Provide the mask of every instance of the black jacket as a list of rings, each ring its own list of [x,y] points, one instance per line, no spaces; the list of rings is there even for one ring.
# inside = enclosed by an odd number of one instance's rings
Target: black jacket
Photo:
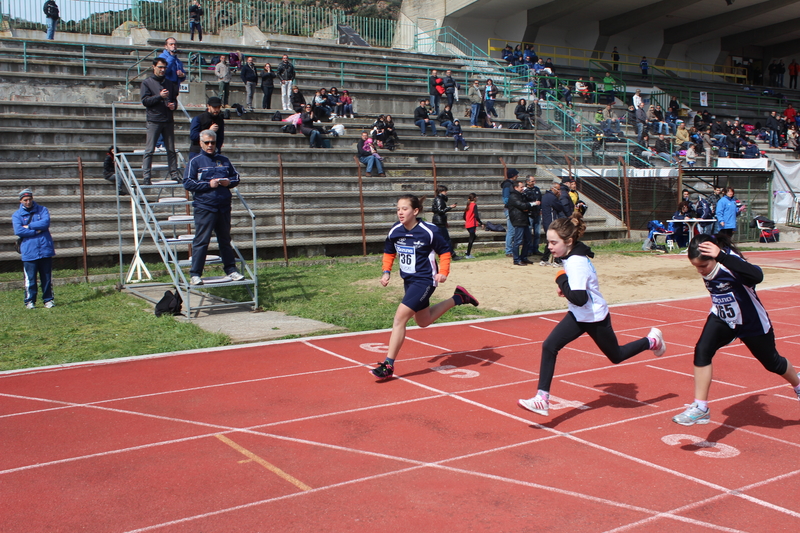
[[[529,211],[531,207],[529,202],[526,199],[523,194],[515,189],[510,192],[507,206],[508,208],[510,222],[514,227],[529,226]]]
[[[274,80],[277,75],[274,71],[269,71],[269,72],[262,70],[260,76],[261,74],[261,87],[263,88],[274,87]]]
[[[776,131],[780,131],[781,130],[781,126],[776,116],[770,115],[769,115],[766,121],[766,128],[772,130]]]
[[[246,83],[251,82],[255,83],[258,82],[258,74],[255,66],[245,62],[241,67],[240,74],[242,81]]]
[[[439,194],[434,198],[432,210],[434,214],[432,220],[433,224],[446,226],[448,222],[447,213],[452,209],[448,204],[448,197],[444,194]]]
[[[559,200],[564,209],[565,217],[571,216],[574,211],[575,206],[570,195],[569,196],[570,189],[567,184],[562,182],[560,189],[560,196]]]
[[[47,0],[43,6],[43,10],[47,18],[53,19],[55,20],[59,20],[60,16],[59,8],[54,0]]]
[[[521,104],[518,104],[515,109],[514,113],[517,118],[521,120],[528,114],[526,106]]]
[[[201,132],[209,129],[213,123],[218,125],[216,144],[217,152],[221,151],[224,141],[224,131],[225,127],[222,113],[215,116],[206,111],[193,118],[190,124],[190,153],[199,153],[201,149],[199,142]]]
[[[281,62],[277,69],[277,76],[279,80],[283,81],[287,81],[294,80],[296,75],[295,70],[292,63],[287,63]]]
[[[452,112],[446,110],[442,110],[438,116],[437,119],[440,124],[446,121],[448,121],[453,122],[454,118]]]
[[[167,102],[172,102],[177,103],[177,99],[179,92],[179,85],[168,80],[164,77],[159,78],[154,75],[142,82],[140,90],[142,104],[147,108],[146,115],[147,122],[153,122],[164,123],[173,122],[173,111],[167,107]],[[167,99],[161,97],[160,93],[162,89],[167,89],[169,92]]]
[[[450,76],[443,77],[443,85],[445,89],[445,94],[454,94],[456,89],[457,84],[454,79]]]
[[[424,106],[420,106],[414,110],[414,122],[421,120],[429,119],[429,115],[427,111]]]
[[[297,112],[302,112],[305,105],[306,101],[303,95],[300,91],[296,92],[293,91],[290,97],[290,101],[294,110]]]
[[[542,193],[538,186],[534,186],[531,188],[527,187],[523,190],[523,194],[528,202],[541,202],[542,198]],[[535,218],[539,216],[540,210],[540,205],[531,206],[530,211],[530,216]]]
[[[190,22],[200,23],[203,15],[204,15],[204,11],[202,6],[196,5],[191,5],[189,8],[189,18]]]

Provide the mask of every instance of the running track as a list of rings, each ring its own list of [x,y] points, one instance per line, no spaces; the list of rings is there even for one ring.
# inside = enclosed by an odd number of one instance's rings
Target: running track
[[[691,353],[711,303],[705,298],[612,307],[613,322],[622,342],[642,336],[654,325],[662,328],[670,349],[660,360],[647,352],[618,367],[610,364],[585,335],[561,352],[552,391],[556,398],[548,418],[517,408],[516,399],[534,395],[541,343],[563,312],[410,329],[398,366],[401,378],[377,384],[364,366],[381,359],[388,332],[368,332],[5,373],[0,373],[0,529],[4,532],[362,532],[523,532],[527,531],[612,532],[800,531],[800,406],[790,387],[779,377],[766,373],[737,340],[716,356],[711,425],[682,427],[669,420],[692,400]],[[779,350],[800,368],[800,286],[758,291],[775,325]],[[750,260],[766,266],[772,255]]]

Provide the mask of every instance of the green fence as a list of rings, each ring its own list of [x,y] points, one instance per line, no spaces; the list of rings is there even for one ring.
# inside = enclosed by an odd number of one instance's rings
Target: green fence
[[[240,35],[244,24],[258,26],[262,32],[298,36],[314,36],[326,38],[337,38],[336,24],[349,25],[372,46],[412,48],[415,33],[413,24],[401,24],[394,20],[346,15],[343,10],[256,0],[244,0],[237,2],[226,0],[203,0],[201,4],[204,10],[202,22],[204,32],[214,34],[224,30]],[[117,28],[127,22],[143,26],[151,30],[169,32],[189,32],[188,12],[189,2],[181,0],[148,1],[144,0],[59,0],[61,20],[56,31],[63,32],[109,35]],[[4,0],[0,5],[0,11],[12,28],[45,31],[46,22],[42,8],[43,3],[38,0]]]

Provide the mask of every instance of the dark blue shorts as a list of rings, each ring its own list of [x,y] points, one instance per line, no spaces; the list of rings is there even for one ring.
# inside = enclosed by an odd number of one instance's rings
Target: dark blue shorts
[[[404,280],[405,295],[402,301],[402,303],[414,311],[417,312],[428,307],[430,298],[436,288],[427,281],[411,280]]]

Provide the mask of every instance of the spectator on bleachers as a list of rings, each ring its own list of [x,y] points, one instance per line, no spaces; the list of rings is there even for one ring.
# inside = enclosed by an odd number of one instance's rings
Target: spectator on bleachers
[[[296,113],[302,113],[306,105],[306,101],[303,95],[298,86],[293,86],[290,98],[290,110],[292,110]]]
[[[382,159],[375,148],[371,146],[369,135],[365,130],[361,134],[361,139],[358,143],[357,146],[359,161],[365,165],[366,169],[366,175],[370,178],[372,175],[373,169],[377,170],[379,178],[385,176]]]
[[[797,115],[797,111],[790,102],[786,108],[783,112],[783,116],[786,118],[787,124],[795,124]]]
[[[203,39],[202,28],[202,18],[204,14],[204,10],[200,4],[199,0],[192,0],[192,4],[189,8],[190,36],[190,41],[194,40],[195,29],[198,33],[198,39],[201,43]]]
[[[616,46],[614,46],[611,54],[613,65],[613,69],[615,72],[620,70],[619,69],[620,55]]]
[[[494,106],[499,91],[498,87],[494,84],[492,79],[487,79],[485,88],[484,89],[484,97],[483,102],[487,117],[490,122],[492,122],[492,117],[498,118],[498,114]]]
[[[583,77],[579,77],[575,84],[575,90],[579,96],[583,97],[584,103],[588,103],[589,94],[588,93],[588,86],[583,79]]]
[[[719,143],[723,142],[726,136],[726,132],[723,124],[721,120],[717,119],[718,120],[713,121],[711,126],[710,135]]]
[[[452,72],[448,69],[445,73],[445,75],[442,79],[442,84],[445,90],[444,94],[447,101],[447,105],[452,109],[455,97],[456,90],[458,85],[455,80],[452,76]]]
[[[544,64],[545,69],[549,69],[549,75],[556,75],[555,70],[555,68],[553,62],[551,58],[547,58]]]
[[[606,72],[606,74],[603,80],[603,85],[604,91],[606,98],[606,103],[614,104],[616,98],[614,90],[615,83],[615,79],[611,76],[610,72]]]
[[[276,73],[272,71],[270,63],[266,62],[261,73],[261,86],[263,95],[262,102],[262,109],[272,109],[271,100],[274,89],[274,81],[277,75]]]
[[[219,56],[219,61],[215,67],[215,74],[218,80],[218,96],[222,102],[223,106],[227,107],[229,98],[229,88],[232,77],[232,72],[228,65],[228,58],[227,54]]]
[[[689,167],[694,167],[696,161],[697,153],[696,145],[694,143],[690,143],[686,151],[686,162]]]
[[[46,36],[46,40],[54,40],[55,31],[60,17],[59,8],[54,0],[47,0],[44,5],[43,8],[47,23]]]
[[[207,107],[206,111],[194,117],[190,124],[190,137],[189,160],[197,156],[203,151],[200,145],[200,133],[207,130],[215,131],[216,137],[215,153],[221,153],[224,142],[225,123],[221,111],[222,101],[217,97],[210,97],[207,102]]]
[[[153,67],[154,75],[142,82],[140,92],[142,105],[147,108],[146,143],[142,160],[143,178],[143,184],[147,185],[151,183],[152,156],[159,136],[163,136],[168,159],[169,177],[176,181],[180,181],[174,138],[174,122],[173,113],[176,107],[179,91],[178,84],[171,81],[164,75],[167,65],[166,60],[160,56],[153,60]]]
[[[798,135],[797,128],[794,123],[788,126],[786,135],[787,143],[787,148],[797,152],[799,144],[798,141]]]
[[[370,138],[378,142],[379,146],[383,144],[386,138],[386,119],[385,115],[381,114],[377,118],[373,123],[369,135]]]
[[[647,111],[647,118],[649,125],[650,129],[653,133],[658,134],[664,133],[663,128],[667,125],[663,123],[663,117],[661,118],[656,114],[656,110],[655,105],[651,104]]]
[[[520,99],[516,107],[514,112],[515,116],[521,123],[521,129],[526,130],[533,128],[533,124],[529,113],[527,109],[527,103],[525,99]]]
[[[668,109],[676,118],[679,117],[680,113],[681,106],[676,96],[672,96],[668,105]]]
[[[647,130],[647,116],[646,112],[644,108],[644,103],[639,103],[639,106],[635,110],[635,125],[637,132],[637,143],[638,141],[641,145],[642,137]]]
[[[281,102],[284,110],[294,110],[298,113],[296,104],[294,100],[294,81],[296,77],[296,72],[294,66],[289,60],[288,55],[283,55],[282,60],[277,69],[277,78],[281,84]],[[306,102],[303,99],[303,104]]]
[[[258,72],[254,62],[254,58],[250,55],[245,63],[245,64],[241,66],[240,72],[240,76],[245,87],[246,95],[246,102],[245,107],[247,111],[252,112],[254,107],[252,105],[255,92],[255,88],[259,78]]]
[[[666,139],[665,135],[661,134],[655,142],[654,148],[657,155],[665,161],[670,164],[676,164],[679,160],[673,155],[673,151],[668,140]]]
[[[472,85],[469,89],[468,94],[470,101],[470,127],[475,128],[479,127],[478,124],[478,118],[480,110],[482,106],[483,98],[483,93],[480,87],[479,80],[474,80]]]
[[[601,128],[604,133],[609,132],[615,134],[621,134],[621,127],[620,122],[611,104],[609,102],[601,112],[602,117]]]
[[[159,57],[163,58],[167,64],[165,75],[166,79],[174,83],[179,84],[183,82],[186,78],[183,62],[177,57],[177,42],[175,38],[170,37],[165,40],[165,48]]]
[[[725,140],[728,157],[740,157],[740,152],[741,142],[739,137],[735,130],[736,129],[731,128],[726,136]]]
[[[238,72],[239,69],[244,61],[243,54],[237,50],[237,51],[228,53],[228,63],[230,67],[234,72]]]
[[[572,101],[572,93],[568,83],[561,83],[561,96],[563,100],[565,105],[571,108],[573,106]]]
[[[642,142],[635,144],[631,150],[632,154],[641,159],[643,159],[649,163],[651,162],[651,158],[657,154],[650,145],[649,142],[649,135],[645,134],[642,138]]]
[[[507,44],[501,53],[503,61],[506,61],[508,67],[515,66],[515,59],[513,50],[511,46]]]
[[[348,90],[344,90],[341,97],[340,101],[342,104],[342,109],[343,117],[349,115],[352,120],[354,117],[353,100],[350,95]]]
[[[332,112],[329,102],[326,88],[322,88],[315,92],[315,95],[312,101],[312,107],[316,120],[321,121],[325,120],[325,121],[329,120]]]
[[[743,154],[743,158],[747,159],[751,159],[760,158],[760,152],[756,144],[753,140],[748,140],[747,145],[745,149]]]
[[[440,97],[443,90],[442,83],[443,85],[443,80],[438,75],[438,70],[432,69],[428,81],[428,93],[430,98],[430,102],[433,107],[431,114],[438,115],[439,111]]]
[[[308,138],[310,148],[322,148],[322,134],[318,128],[314,126],[315,117],[312,108],[311,104],[306,104],[301,115],[300,130],[302,134]]]
[[[714,144],[712,138],[710,134],[710,128],[707,127],[701,132],[701,136],[703,148],[703,153],[705,157],[705,167],[711,167],[711,161],[713,153]]]
[[[414,110],[414,122],[420,129],[422,136],[427,136],[427,130],[429,127],[433,136],[437,136],[435,123],[431,121],[427,110],[425,107],[425,101],[424,99],[420,101],[420,106]]]
[[[675,135],[675,150],[686,150],[691,139],[690,138],[689,132],[686,128],[685,123],[681,121],[678,125],[678,128]]]
[[[797,89],[797,83],[798,73],[800,73],[800,65],[793,58],[792,61],[788,66],[789,78],[790,78],[789,87],[791,89]]]
[[[638,109],[640,104],[644,102],[643,101],[641,95],[641,90],[637,88],[632,98],[634,109]]]
[[[443,109],[437,118],[438,123],[439,121],[440,128],[444,129],[445,132],[447,132],[448,128],[453,124],[454,118],[450,105],[445,105]]]
[[[551,74],[552,72],[553,71],[548,71],[543,59],[539,57],[538,62],[534,64],[534,73],[538,75],[538,74],[542,73],[547,74]]]
[[[513,52],[514,62],[515,65],[519,65],[521,63],[522,59],[522,52],[521,45],[517,44],[515,47]]]
[[[783,60],[780,60],[776,69],[776,83],[778,87],[784,87],[784,79],[786,68]]]
[[[119,195],[124,195],[128,194],[127,188],[120,177],[119,179],[116,171],[115,158],[116,148],[111,145],[105,157],[103,167],[103,178],[117,186]]]
[[[344,105],[341,101],[341,96],[339,92],[337,87],[331,87],[331,88],[327,95],[328,99],[328,104],[332,111],[331,116],[335,118],[343,115],[343,107]]]
[[[53,240],[49,228],[51,224],[51,218],[47,208],[35,202],[31,189],[26,188],[19,192],[19,208],[11,215],[14,234],[18,239],[20,252],[24,271],[24,304],[27,309],[34,309],[38,293],[37,275],[41,283],[44,308],[51,308],[55,306],[52,285],[52,264],[55,253]]]
[[[766,121],[765,127],[769,132],[769,144],[770,148],[779,148],[779,137],[781,129],[781,126],[775,111],[771,111]]]
[[[588,91],[587,95],[588,99],[585,103],[597,103],[598,101],[597,92],[597,88],[596,83],[593,76],[590,76],[587,82],[587,87]]]
[[[395,146],[399,143],[399,139],[396,130],[395,124],[391,115],[386,115],[384,123],[385,123],[385,144],[386,148],[392,151],[397,147]]]
[[[455,145],[455,150],[458,151],[459,142],[462,146],[463,151],[469,150],[469,146],[463,136],[463,131],[461,127],[459,119],[455,119],[450,125],[447,130],[447,135],[453,137]]]
[[[646,57],[644,56],[643,56],[641,61],[640,62],[640,66],[642,74],[642,78],[645,79],[647,78],[648,74],[649,65]]]

